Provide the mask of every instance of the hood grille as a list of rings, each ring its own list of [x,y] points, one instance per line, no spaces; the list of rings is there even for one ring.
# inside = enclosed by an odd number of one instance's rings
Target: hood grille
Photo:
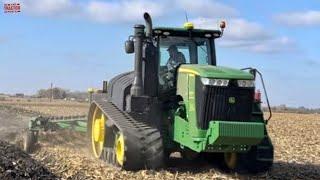
[[[210,121],[214,120],[225,121],[229,121],[246,122],[251,120],[252,108],[254,97],[254,88],[242,88],[237,86],[234,80],[230,83],[228,87],[206,86],[202,84],[199,78],[196,81],[196,105],[198,125],[200,129],[207,129]]]

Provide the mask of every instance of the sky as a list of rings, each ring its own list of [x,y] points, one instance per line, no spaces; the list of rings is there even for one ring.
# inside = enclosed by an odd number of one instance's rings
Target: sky
[[[217,29],[220,21],[224,20],[228,23],[223,37],[216,41],[217,61],[218,65],[227,66],[236,68],[255,67],[263,73],[271,105],[278,105],[285,104],[289,106],[316,108],[320,107],[320,70],[320,37],[319,33],[320,23],[320,2],[316,0],[302,1],[298,0],[268,1],[241,0],[236,1],[228,0],[170,0],[159,1],[145,0],[120,0],[116,1],[87,0],[0,0],[3,8],[3,3],[21,3],[21,13],[4,13],[3,9],[0,16],[0,93],[20,93],[33,94],[42,88],[48,88],[52,82],[55,86],[73,90],[86,91],[88,87],[102,87],[102,80],[108,80],[117,74],[133,69],[133,56],[125,54],[124,43],[133,32],[133,24],[143,23],[142,14],[146,11],[151,14],[154,26],[161,26],[182,27],[187,13],[189,21],[193,22],[196,28]],[[259,82],[256,88],[261,88]]]

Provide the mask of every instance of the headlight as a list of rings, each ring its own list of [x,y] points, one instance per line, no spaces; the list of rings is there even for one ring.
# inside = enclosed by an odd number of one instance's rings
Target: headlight
[[[229,80],[227,79],[213,79],[205,78],[201,78],[201,80],[204,85],[219,86],[228,86],[229,82]]]
[[[254,80],[237,80],[238,86],[241,87],[254,87],[255,85],[255,84]]]

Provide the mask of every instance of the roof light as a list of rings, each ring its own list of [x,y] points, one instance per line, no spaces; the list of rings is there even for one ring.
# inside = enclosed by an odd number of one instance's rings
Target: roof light
[[[223,29],[226,27],[226,22],[225,21],[221,21],[220,24],[220,28]]]
[[[184,23],[184,27],[185,29],[190,30],[194,29],[194,27],[193,23],[189,22],[185,22],[187,23]]]
[[[221,35],[219,36],[222,36],[225,28],[226,26],[226,22],[225,21],[221,21],[220,23]]]

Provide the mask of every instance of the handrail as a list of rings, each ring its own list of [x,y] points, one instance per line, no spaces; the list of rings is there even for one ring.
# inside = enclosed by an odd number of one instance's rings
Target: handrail
[[[254,68],[248,67],[249,68],[244,68],[240,70],[250,70],[250,71],[254,76],[255,78],[256,76],[256,74],[257,72],[260,77],[261,82],[263,87],[264,92],[267,103],[268,108],[269,112],[269,116],[265,121],[267,125],[269,123],[267,122],[271,119],[272,115],[272,111],[270,105],[269,100],[266,89],[263,77],[261,72]]]

